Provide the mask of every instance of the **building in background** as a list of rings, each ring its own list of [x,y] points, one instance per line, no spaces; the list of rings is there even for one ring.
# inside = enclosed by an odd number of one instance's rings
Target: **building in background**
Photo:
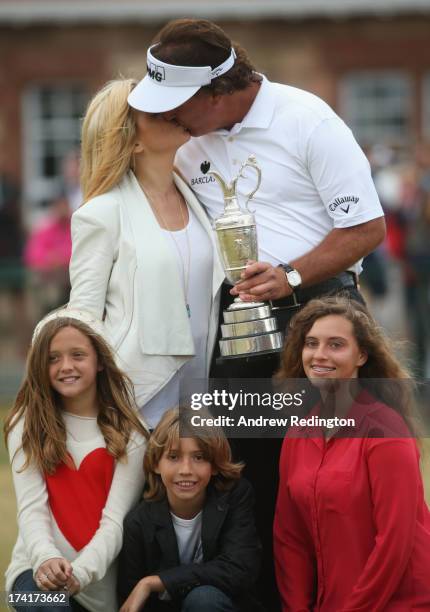
[[[73,0],[0,0],[0,146],[7,151],[8,172],[22,185],[22,218],[28,228],[57,191],[64,156],[79,143],[80,121],[88,98],[103,82],[118,75],[142,77],[145,72],[145,51],[156,31],[169,19],[182,16],[204,17],[214,20],[248,49],[257,67],[271,78],[313,91],[329,102],[352,128],[359,142],[366,147],[381,143],[408,151],[417,140],[430,138],[430,0],[254,0]]]

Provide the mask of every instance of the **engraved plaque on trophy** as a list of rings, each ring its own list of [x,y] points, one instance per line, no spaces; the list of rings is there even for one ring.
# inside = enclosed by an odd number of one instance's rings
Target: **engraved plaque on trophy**
[[[224,199],[224,212],[214,223],[220,255],[228,282],[233,285],[241,280],[241,275],[249,260],[258,260],[258,247],[255,217],[248,207],[249,202],[258,190],[261,182],[261,171],[254,156],[250,157],[243,163],[238,174],[229,184],[216,172],[208,172],[216,179],[222,190]],[[283,344],[283,335],[277,328],[276,318],[272,316],[270,304],[263,302],[244,302],[236,298],[229,308],[223,311],[224,324],[221,325],[222,338],[220,342],[221,356],[225,358],[241,357],[269,352],[280,352]],[[255,189],[246,196],[245,211],[240,208],[237,196],[237,183],[241,179],[246,168],[251,168],[256,172],[257,180]]]

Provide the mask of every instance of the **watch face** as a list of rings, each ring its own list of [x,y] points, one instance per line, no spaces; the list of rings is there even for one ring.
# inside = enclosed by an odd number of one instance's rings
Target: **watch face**
[[[301,277],[299,273],[295,270],[292,271],[287,273],[288,284],[289,283],[291,287],[298,287],[301,283]]]

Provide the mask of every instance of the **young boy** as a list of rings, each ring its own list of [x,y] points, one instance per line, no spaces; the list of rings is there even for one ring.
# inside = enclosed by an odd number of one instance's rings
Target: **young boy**
[[[210,430],[199,431],[196,437],[179,437],[179,409],[167,411],[151,436],[144,460],[144,468],[148,486],[143,500],[127,517],[124,523],[124,542],[119,561],[119,601],[124,602],[120,612],[132,612],[143,609],[152,612],[251,612],[263,609],[249,592],[258,577],[260,562],[260,546],[255,529],[253,511],[253,492],[248,482],[240,478],[243,465],[232,463],[230,446],[221,431]]]

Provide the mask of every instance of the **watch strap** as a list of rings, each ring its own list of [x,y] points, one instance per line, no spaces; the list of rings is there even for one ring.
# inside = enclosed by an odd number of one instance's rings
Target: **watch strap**
[[[283,264],[279,264],[279,268],[281,266],[284,271],[286,278],[287,282],[291,288],[294,296],[296,290],[300,288],[301,284],[301,277],[299,272],[289,264],[281,263]],[[292,284],[291,280],[290,280],[288,275],[292,273],[296,273],[294,274],[298,276],[299,282],[298,284]]]
[[[295,270],[290,264],[286,263],[281,263],[280,266],[284,269],[285,273],[287,273],[291,272]]]

